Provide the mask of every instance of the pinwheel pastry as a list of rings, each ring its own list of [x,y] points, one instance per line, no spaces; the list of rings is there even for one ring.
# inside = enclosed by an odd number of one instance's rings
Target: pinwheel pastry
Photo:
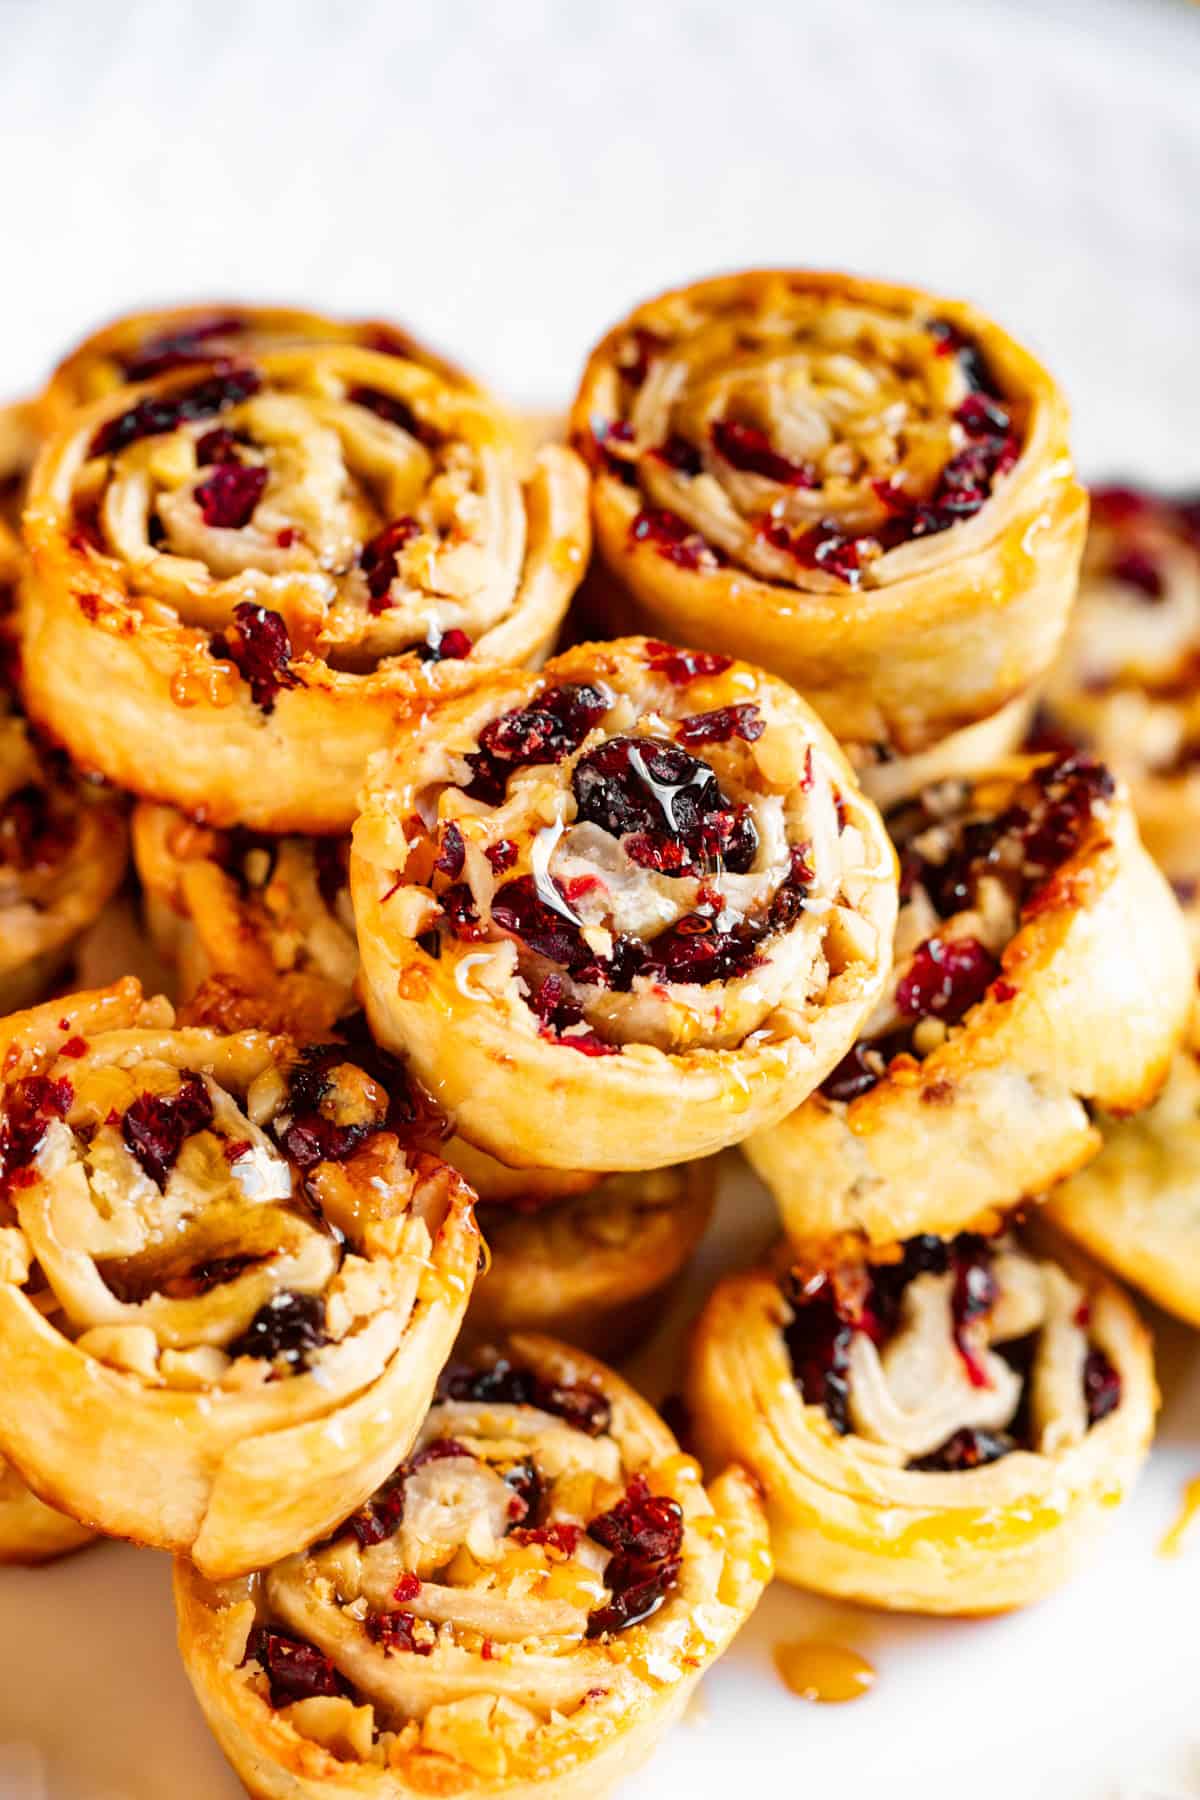
[[[59,364],[36,404],[36,415],[44,430],[58,429],[76,408],[110,396],[116,389],[147,381],[173,371],[213,362],[234,362],[275,350],[323,344],[346,344],[401,358],[433,370],[442,379],[467,388],[475,386],[463,372],[396,324],[377,320],[342,320],[292,307],[207,302],[123,315],[85,338]]]
[[[442,1151],[478,1195],[477,1217],[489,1254],[474,1289],[464,1331],[469,1341],[494,1341],[513,1331],[536,1330],[563,1336],[595,1353],[624,1357],[650,1331],[660,1315],[664,1294],[696,1249],[711,1217],[715,1187],[716,1159],[632,1174],[603,1176],[557,1171],[513,1171],[456,1137]]]
[[[127,838],[123,807],[110,790],[81,781],[62,755],[38,743],[13,703],[6,682],[0,676],[0,1012],[6,1013],[42,998],[69,965],[76,945],[121,883],[126,865]],[[10,645],[6,620],[0,616],[0,657]]]
[[[1064,400],[1050,376],[1024,349],[973,308],[886,283],[804,271],[756,271],[699,282],[644,304],[608,334],[591,356],[572,413],[572,436],[593,467],[596,540],[621,612],[625,594],[643,628],[749,659],[793,682],[841,739],[912,752],[998,709],[1050,665],[1074,595],[1087,503],[1072,474]]]
[[[178,969],[181,995],[187,1001],[215,975],[243,994],[262,1002],[259,1023],[321,1035],[352,1008],[358,958],[347,878],[348,840],[332,838],[271,837],[242,830],[218,831],[195,822],[173,808],[142,801],[133,811],[133,856],[142,885],[147,923],[156,949]]]
[[[406,1796],[546,1796],[548,1800],[591,1800],[609,1791],[648,1755],[753,1608],[770,1571],[765,1526],[754,1487],[740,1469],[728,1469],[705,1490],[697,1467],[646,1403],[607,1368],[547,1337],[513,1338],[501,1356],[448,1370],[412,1453],[370,1500],[324,1543],[243,1580],[213,1586],[182,1559],[175,1566],[181,1652],[198,1698],[225,1753],[256,1800],[406,1800]]]
[[[607,1172],[662,1166],[708,1154],[779,1118],[835,1065],[882,990],[894,917],[894,860],[877,812],[863,798],[842,755],[802,700],[777,680],[724,657],[636,639],[574,647],[540,674],[498,673],[444,706],[377,763],[352,840],[351,877],[367,1012],[378,1041],[404,1051],[468,1140],[510,1166]]]
[[[455,386],[415,362],[356,348],[319,347],[170,372],[73,413],[46,445],[33,474],[25,523],[31,565],[26,585],[24,678],[28,708],[80,761],[145,797],[174,803],[214,824],[323,835],[348,830],[368,755],[388,742],[418,697],[469,684],[479,664],[539,661],[549,648],[587,557],[586,471],[569,449],[549,445],[527,464],[515,425],[484,397]]]
[[[746,1148],[752,1162],[774,1192],[793,1243],[824,1243],[845,1233],[881,1245],[927,1230],[946,1236],[1009,1209],[1085,1163],[1100,1147],[1092,1107],[1130,1114],[1154,1100],[1185,1028],[1193,983],[1185,928],[1177,904],[1139,840],[1127,794],[1104,766],[1078,754],[1013,758],[971,781],[939,783],[889,815],[888,826],[901,859],[901,905],[889,985],[858,1040],[815,1095],[782,1124],[753,1136]]]
[[[906,757],[893,756],[884,745],[849,745],[846,751],[866,795],[885,812],[944,780],[970,777],[984,772],[1006,757],[1023,749],[1036,717],[1036,695],[1031,691],[1010,702],[989,717],[953,733],[925,751]]]
[[[1085,748],[1106,761],[1128,782],[1146,846],[1165,870],[1185,907],[1196,953],[1200,954],[1200,494],[1173,499],[1123,487],[1096,490],[1079,597],[1062,654],[1045,689],[1038,725],[1041,737]]]
[[[1077,1253],[1007,1233],[999,1237],[916,1238],[891,1251],[887,1261],[736,1275],[718,1285],[696,1327],[690,1361],[689,1404],[701,1450],[718,1462],[735,1455],[763,1484],[778,1573],[801,1586],[884,1607],[934,1613],[986,1613],[1027,1604],[1064,1581],[1089,1549],[1134,1480],[1148,1450],[1157,1400],[1149,1337],[1124,1294]]]
[[[466,1308],[480,1246],[465,1183],[419,1143],[420,1112],[398,1068],[356,1044],[293,1045],[285,1038],[175,1026],[170,1007],[128,980],[13,1016],[0,1027],[5,1085],[0,1125],[4,1221],[0,1236],[0,1447],[39,1497],[108,1534],[190,1553],[214,1577],[243,1572],[307,1545],[363,1501],[411,1445]]]
[[[1045,1208],[1055,1224],[1160,1305],[1200,1327],[1200,1006],[1193,1011],[1187,1044],[1176,1058],[1162,1094],[1152,1107],[1134,1119],[1099,1119],[1104,1145],[1096,1160],[1052,1191]]]

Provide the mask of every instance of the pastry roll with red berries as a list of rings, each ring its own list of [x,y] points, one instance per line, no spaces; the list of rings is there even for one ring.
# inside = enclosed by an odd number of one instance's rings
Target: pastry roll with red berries
[[[0,1289],[0,1448],[39,1497],[108,1534],[187,1553],[212,1576],[239,1574],[307,1545],[361,1503],[410,1446],[465,1312],[480,1248],[467,1187],[411,1136],[420,1114],[398,1068],[365,1046],[336,1043],[298,1047],[283,1037],[175,1026],[170,1007],[128,980],[16,1015],[3,1023],[2,1206]]]
[[[292,307],[223,303],[191,304],[121,315],[77,344],[58,365],[33,409],[44,430],[57,429],[74,410],[110,396],[117,389],[141,383],[178,370],[216,362],[235,362],[271,351],[317,345],[346,345],[397,357],[430,369],[445,381],[468,388],[475,386],[459,369],[394,323],[377,320],[344,320]]]
[[[716,1174],[716,1159],[631,1174],[605,1176],[557,1171],[511,1170],[457,1137],[442,1152],[478,1195],[477,1218],[487,1246],[487,1260],[475,1285],[464,1331],[470,1342],[494,1341],[514,1331],[535,1330],[562,1336],[594,1353],[623,1357],[654,1328],[668,1289],[695,1251],[712,1215]]]
[[[598,548],[621,614],[623,595],[643,628],[757,662],[795,684],[840,738],[910,753],[998,709],[1049,667],[1074,596],[1087,504],[1072,472],[1064,398],[1047,372],[999,327],[967,305],[886,283],[812,271],[754,271],[698,282],[645,303],[610,331],[590,357],[572,412],[572,435],[594,470],[593,513]]]
[[[1157,1404],[1150,1340],[1128,1299],[1083,1257],[1007,1233],[1001,1236],[918,1237],[884,1252],[881,1259],[733,1275],[720,1282],[696,1325],[690,1356],[688,1400],[702,1452],[718,1466],[734,1456],[758,1477],[764,1489],[777,1572],[787,1581],[841,1598],[921,1613],[984,1614],[1028,1604],[1065,1582],[1105,1528],[1146,1458]]]
[[[213,1586],[183,1559],[176,1564],[175,1591],[183,1661],[211,1728],[255,1800],[402,1800],[418,1795],[545,1796],[545,1800],[585,1800],[607,1793],[646,1759],[756,1604],[771,1565],[757,1492],[740,1469],[727,1469],[708,1487],[652,1409],[609,1369],[548,1338],[529,1335],[510,1340],[500,1357],[448,1370],[412,1452],[366,1504],[320,1545],[243,1580]]]
[[[411,360],[356,348],[317,347],[174,370],[73,412],[47,442],[32,477],[25,523],[31,566],[25,592],[23,670],[29,711],[83,763],[145,797],[175,804],[215,825],[325,835],[348,830],[367,758],[403,727],[416,697],[470,684],[479,665],[539,661],[549,649],[587,557],[586,471],[569,449],[548,445],[528,467],[516,426],[489,401]]]
[[[0,1014],[24,1007],[42,998],[69,966],[75,947],[122,882],[127,860],[126,810],[111,790],[82,781],[64,756],[40,743],[16,708],[0,678]],[[8,624],[0,617],[0,641]]]
[[[1145,843],[1173,884],[1187,914],[1195,951],[1200,948],[1200,494],[1173,497],[1122,487],[1095,490],[1079,597],[1063,649],[1043,693],[1037,731],[1046,740],[1084,748],[1109,763],[1129,785]]]
[[[326,1032],[352,1008],[358,955],[348,889],[346,839],[265,836],[241,830],[219,831],[195,822],[174,808],[141,801],[134,810],[132,830],[134,858],[142,886],[146,919],[156,950],[178,969],[181,995],[187,1001],[214,975],[244,996],[260,999],[267,1010],[263,1022],[310,1034]]]
[[[810,1099],[781,1124],[753,1136],[746,1153],[776,1195],[789,1237],[799,1246],[847,1235],[880,1245],[927,1230],[947,1236],[1037,1194],[1093,1157],[1101,1143],[1092,1108],[1131,1114],[1154,1100],[1186,1025],[1193,983],[1184,922],[1168,886],[1140,843],[1127,794],[1104,766],[1079,755],[1012,758],[984,776],[936,784],[888,815],[888,827],[901,862],[901,904],[889,984],[856,1043]]]
[[[1154,1105],[1134,1118],[1098,1118],[1104,1146],[1094,1161],[1053,1190],[1046,1202],[1046,1212],[1055,1224],[1101,1261],[1166,1309],[1200,1328],[1200,1009],[1193,1010],[1186,1043],[1174,1061],[1166,1085]]]
[[[860,793],[845,760],[804,702],[781,682],[726,657],[632,639],[571,649],[538,674],[500,673],[438,708],[376,764],[353,835],[351,878],[367,1011],[378,1041],[403,1051],[467,1139],[509,1166],[611,1173],[663,1166],[715,1152],[778,1118],[817,1084],[845,1051],[883,987],[894,918],[895,862],[878,815]]]

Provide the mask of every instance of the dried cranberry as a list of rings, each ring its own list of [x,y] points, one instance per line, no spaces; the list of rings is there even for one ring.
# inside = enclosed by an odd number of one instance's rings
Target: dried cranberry
[[[99,427],[89,446],[88,456],[110,455],[145,437],[174,431],[182,424],[214,415],[253,396],[259,390],[260,378],[253,369],[242,369],[214,375],[165,399],[146,397]]]
[[[405,1507],[404,1477],[406,1472],[402,1467],[380,1487],[363,1506],[346,1521],[346,1527],[364,1550],[382,1542],[393,1534],[403,1520]]]
[[[352,404],[363,407],[389,423],[400,428],[429,448],[436,448],[443,441],[441,433],[429,423],[421,419],[405,401],[382,390],[370,386],[360,385],[347,390],[346,399]]]
[[[877,1085],[880,1077],[874,1065],[875,1052],[872,1044],[861,1041],[856,1042],[820,1085],[820,1093],[832,1100],[848,1103]]]
[[[522,876],[504,884],[497,892],[492,902],[492,918],[499,928],[518,937],[534,952],[568,969],[579,969],[592,958],[592,953],[561,894],[556,905],[546,887],[539,889],[532,876]]]
[[[241,336],[247,329],[246,321],[237,314],[224,314],[150,336],[136,349],[121,359],[126,380],[131,383],[149,380],[183,366],[213,359],[212,338],[232,339]]]
[[[386,1613],[369,1613],[364,1621],[364,1628],[371,1642],[381,1647],[387,1656],[397,1651],[427,1656],[432,1654],[436,1642],[432,1636],[425,1640],[415,1637],[416,1616],[406,1610]]]
[[[359,563],[366,577],[370,600],[370,610],[374,615],[386,610],[390,586],[399,575],[398,554],[412,539],[420,534],[420,525],[413,517],[406,515],[395,519],[364,544],[359,557]]]
[[[216,528],[241,529],[248,524],[261,498],[268,481],[268,469],[264,466],[225,461],[216,464],[211,474],[194,489],[193,496],[206,526]]]
[[[1021,835],[1025,859],[1033,871],[1051,872],[1079,850],[1097,807],[1115,793],[1115,781],[1106,766],[1081,753],[1074,753],[1038,768],[1033,779],[1045,797]]]
[[[896,1005],[902,1015],[916,1021],[931,1016],[953,1025],[982,998],[999,967],[995,957],[975,938],[945,940],[934,937],[925,941],[915,952],[908,970],[896,987]]]
[[[364,1058],[360,1047],[339,1043],[307,1045],[289,1071],[288,1109],[275,1120],[272,1128],[285,1154],[305,1175],[322,1162],[345,1162],[372,1136],[385,1129],[394,1129],[413,1104],[411,1088],[400,1065],[372,1046]],[[386,1110],[341,1124],[330,1114],[337,1110],[336,1069],[347,1065],[365,1069],[387,1096]]]
[[[140,1166],[159,1188],[163,1189],[185,1143],[190,1137],[211,1126],[214,1115],[212,1098],[201,1076],[190,1071],[184,1075],[175,1094],[164,1097],[146,1091],[135,1099],[124,1115],[121,1126],[124,1143]]]
[[[235,632],[217,635],[210,643],[211,654],[218,659],[231,661],[250,688],[253,701],[265,714],[272,712],[278,692],[298,686],[298,678],[291,669],[292,646],[286,623],[279,614],[249,602],[239,602],[234,609]]]
[[[609,709],[612,700],[606,691],[593,684],[566,684],[545,689],[530,705],[505,714],[485,727],[480,736],[481,748],[496,759],[517,766],[557,763],[573,752]]]
[[[567,991],[566,984],[560,975],[551,972],[530,994],[529,1005],[540,1022],[540,1035],[584,1054],[595,1056],[619,1054],[619,1046],[609,1044],[595,1033],[578,1029],[584,1018],[583,1007]]]
[[[677,434],[671,434],[664,442],[655,447],[651,453],[657,459],[678,472],[691,477],[698,475],[703,467],[702,457],[698,449],[685,438]]]
[[[433,865],[434,869],[445,875],[452,881],[457,881],[462,873],[465,861],[465,844],[460,828],[454,822],[450,822],[442,829],[439,845],[439,851]]]
[[[503,838],[486,847],[485,854],[490,865],[496,874],[502,874],[514,865],[519,855],[518,847],[512,839]]]
[[[1108,573],[1114,580],[1134,589],[1149,601],[1158,601],[1164,596],[1166,589],[1165,579],[1161,568],[1146,550],[1130,547],[1117,554],[1109,564]]]
[[[463,660],[469,656],[473,647],[472,641],[465,631],[458,628],[452,628],[440,634],[436,641],[426,641],[417,647],[416,653],[421,662],[439,662],[445,660]]]
[[[749,743],[757,741],[767,729],[757,704],[745,702],[719,708],[683,719],[677,727],[677,740],[688,748],[703,743],[720,743],[736,738]]]
[[[465,942],[480,941],[488,936],[487,926],[481,921],[473,892],[468,884],[460,881],[453,884],[440,894],[441,917],[455,937]]]
[[[311,1353],[327,1342],[324,1301],[318,1295],[281,1292],[264,1304],[254,1316],[245,1332],[227,1345],[230,1357],[246,1356],[267,1361],[284,1360],[293,1370],[305,1366]]]
[[[936,318],[927,323],[925,329],[936,341],[939,354],[957,356],[961,370],[972,390],[995,393],[995,385],[983,354],[976,342],[948,319]]]
[[[860,585],[865,564],[880,548],[876,538],[848,536],[836,521],[824,520],[795,536],[783,525],[768,515],[758,521],[759,534],[774,547],[794,557],[801,566],[822,570],[855,589]]]
[[[710,767],[670,740],[620,736],[608,740],[580,758],[571,779],[580,819],[597,825],[612,836],[622,838],[633,861],[672,876],[691,872],[696,862],[720,860],[734,872],[745,873],[752,865],[758,849],[758,834],[748,807],[730,808]]]
[[[35,1074],[17,1082],[8,1095],[0,1125],[0,1191],[6,1194],[13,1186],[22,1185],[28,1177],[30,1165],[40,1148],[50,1121],[55,1118],[64,1119],[74,1101],[74,1089],[70,1080],[64,1077],[56,1079]]]
[[[239,439],[227,427],[215,427],[201,436],[196,443],[195,449],[196,461],[199,466],[230,463],[238,463],[240,459]]]
[[[686,570],[697,570],[706,562],[715,567],[719,559],[712,545],[676,514],[665,508],[641,509],[630,526],[630,539],[634,544],[647,543],[667,560]]]
[[[816,1284],[792,1298],[793,1317],[784,1333],[794,1379],[806,1404],[821,1406],[838,1434],[849,1433],[849,1353],[854,1329],[841,1315],[832,1281],[822,1276]]]
[[[664,675],[673,685],[683,686],[695,679],[717,677],[732,667],[732,658],[719,653],[680,649],[658,640],[648,640],[645,647],[647,663],[655,673]]]
[[[1006,1456],[1018,1447],[1014,1438],[1006,1433],[997,1433],[966,1427],[956,1432],[935,1451],[910,1462],[907,1466],[916,1472],[965,1472],[990,1464]]]
[[[422,1585],[420,1578],[414,1573],[406,1570],[400,1577],[393,1591],[393,1598],[402,1606],[416,1597],[420,1592]]]
[[[528,1405],[563,1418],[574,1427],[593,1437],[603,1435],[611,1426],[611,1406],[599,1391],[583,1384],[567,1384],[544,1380],[527,1367],[499,1359],[487,1367],[476,1369],[450,1366],[444,1373],[438,1388],[439,1398],[488,1404]]]
[[[683,1539],[683,1509],[671,1497],[652,1494],[644,1474],[634,1475],[623,1497],[610,1511],[590,1521],[586,1533],[611,1552],[603,1577],[610,1594],[608,1602],[589,1616],[588,1637],[593,1638],[622,1630],[653,1615],[678,1583]]]
[[[1084,1393],[1089,1427],[1096,1424],[1116,1410],[1122,1398],[1122,1384],[1120,1375],[1103,1349],[1093,1346],[1088,1352],[1085,1360],[1083,1377]]]
[[[544,1526],[529,1528],[519,1527],[512,1534],[514,1541],[523,1545],[538,1545],[555,1550],[565,1558],[573,1557],[578,1547],[580,1538],[584,1535],[582,1527],[567,1521],[557,1521]]]
[[[536,1517],[542,1499],[543,1485],[538,1470],[532,1458],[526,1457],[510,1465],[504,1472],[505,1483],[512,1489],[512,1498],[509,1503],[509,1518],[513,1526],[520,1526],[527,1520]]]
[[[809,463],[798,463],[775,451],[766,433],[758,428],[730,420],[720,420],[713,423],[711,430],[712,441],[719,455],[735,469],[760,476],[773,482],[794,488],[811,488],[817,485],[816,472]]]
[[[331,1660],[314,1646],[281,1631],[258,1625],[252,1632],[247,1644],[245,1660],[259,1662],[268,1677],[271,1705],[280,1708],[305,1699],[340,1696],[346,1689]]]
[[[981,1358],[969,1335],[970,1327],[989,1314],[997,1299],[997,1286],[992,1264],[992,1254],[986,1240],[964,1233],[954,1243],[952,1253],[954,1279],[951,1297],[952,1328],[955,1345],[966,1369],[970,1383],[977,1388],[990,1386],[990,1382]]]

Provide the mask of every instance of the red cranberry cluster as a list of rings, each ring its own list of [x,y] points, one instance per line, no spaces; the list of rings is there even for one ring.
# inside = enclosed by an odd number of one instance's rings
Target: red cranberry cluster
[[[887,513],[882,523],[867,533],[848,533],[832,518],[796,533],[769,512],[754,522],[763,540],[792,557],[800,567],[818,569],[853,588],[860,585],[866,568],[879,554],[914,539],[940,534],[978,513],[990,497],[996,481],[1014,468],[1022,448],[1012,415],[977,344],[947,320],[934,319],[926,327],[941,354],[956,356],[970,391],[953,415],[968,442],[947,461],[930,496],[916,500],[892,480],[875,483],[875,493]],[[780,454],[762,429],[734,418],[713,422],[708,435],[716,455],[734,469],[794,490],[819,487],[818,470]],[[689,571],[721,567],[728,559],[674,511],[659,507],[641,509],[631,527],[631,543],[650,543],[662,557]],[[608,421],[600,417],[592,422],[591,458],[628,485],[637,485],[632,429],[625,420]],[[675,432],[648,453],[687,478],[698,476],[704,469],[702,450]],[[638,353],[620,371],[633,388],[639,387],[664,341],[645,331],[630,340]]]
[[[111,455],[146,437],[174,431],[184,424],[213,416],[252,397],[260,389],[260,379],[255,369],[226,369],[164,398],[146,397],[99,427],[89,446],[89,456]]]
[[[206,1084],[198,1074],[187,1072],[174,1095],[161,1095],[144,1092],[134,1100],[121,1119],[121,1130],[124,1143],[141,1168],[162,1191],[186,1141],[212,1124],[214,1115],[213,1103]]]
[[[232,339],[242,336],[249,328],[244,318],[237,314],[229,313],[210,317],[180,328],[169,330],[149,336],[135,350],[120,359],[127,381],[133,383],[153,379],[181,367],[210,360],[213,338]]]
[[[991,1243],[976,1233],[964,1233],[949,1241],[927,1234],[906,1241],[897,1261],[826,1274],[811,1280],[790,1279],[784,1286],[793,1316],[784,1333],[795,1381],[806,1403],[821,1406],[838,1434],[849,1434],[849,1357],[854,1334],[863,1331],[876,1345],[884,1345],[898,1328],[905,1290],[921,1273],[952,1274],[951,1306],[952,1338],[972,1386],[988,1386],[988,1374],[971,1336],[970,1327],[988,1315],[998,1298]],[[1025,1400],[1007,1432],[990,1432],[964,1427],[931,1454],[914,1460],[909,1466],[922,1471],[960,1471],[980,1466],[1031,1444]],[[1110,1414],[1121,1401],[1121,1379],[1104,1351],[1093,1345],[1087,1353],[1083,1381],[1089,1426]],[[1028,1376],[1035,1345],[1028,1339],[993,1347],[1023,1378]]]
[[[612,1553],[603,1576],[610,1595],[607,1603],[589,1614],[588,1637],[594,1638],[618,1632],[653,1615],[678,1583],[683,1536],[683,1510],[673,1498],[652,1494],[644,1474],[633,1476],[624,1496],[610,1511],[590,1521],[586,1533]]]
[[[299,686],[299,679],[291,669],[292,647],[287,625],[280,614],[249,602],[240,602],[234,608],[234,629],[213,637],[209,646],[210,653],[219,660],[230,661],[250,687],[252,700],[265,713],[272,713],[278,692]]]

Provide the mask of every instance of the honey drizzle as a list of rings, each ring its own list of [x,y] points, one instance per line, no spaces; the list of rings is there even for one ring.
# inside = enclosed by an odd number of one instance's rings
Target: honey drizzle
[[[1165,1557],[1174,1557],[1183,1553],[1200,1516],[1200,1475],[1189,1481],[1185,1486],[1179,1515],[1160,1543],[1159,1554]]]
[[[861,1698],[869,1692],[876,1678],[875,1667],[857,1652],[844,1646],[813,1640],[776,1645],[774,1652],[776,1667],[784,1683],[791,1692],[806,1700],[822,1704],[841,1704]]]

